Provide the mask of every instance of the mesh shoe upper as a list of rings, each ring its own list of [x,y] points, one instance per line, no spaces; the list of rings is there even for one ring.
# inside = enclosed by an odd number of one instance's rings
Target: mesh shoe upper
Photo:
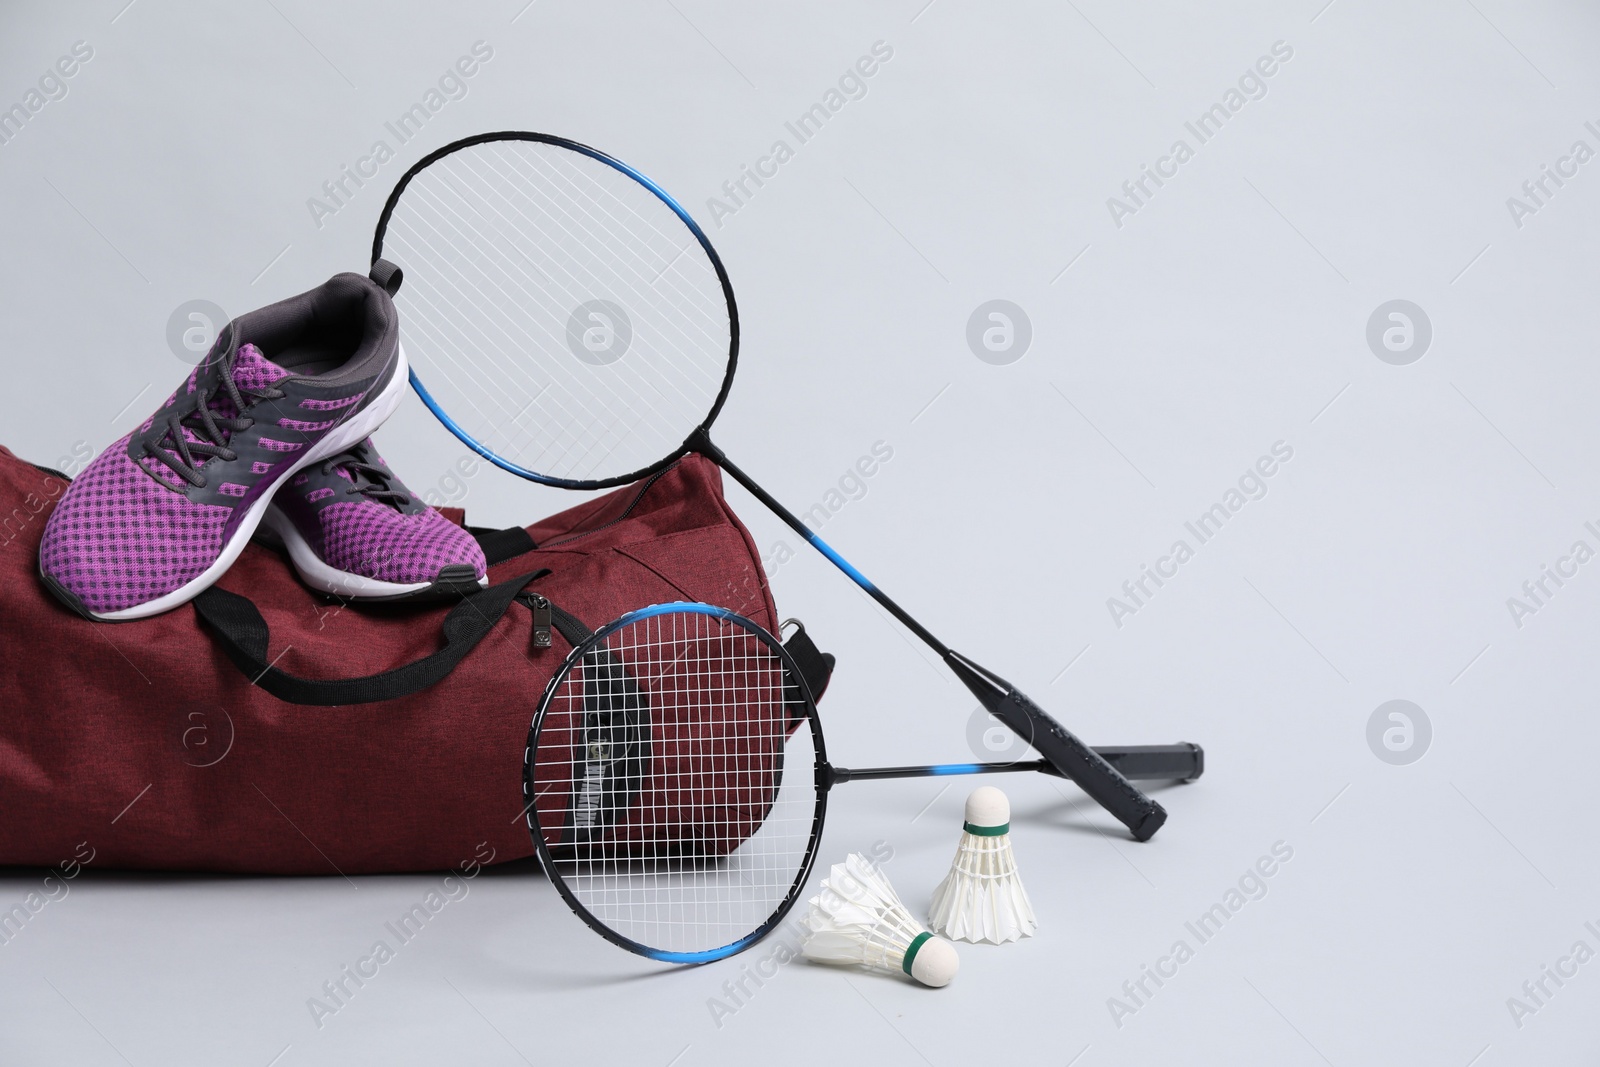
[[[485,558],[475,539],[414,496],[384,463],[370,440],[298,474],[276,496],[273,504],[283,512],[324,563],[337,570],[373,580],[407,585],[433,582],[446,566],[470,565],[479,579],[487,572]]]
[[[70,486],[47,523],[40,549],[41,569],[95,612],[115,611],[141,604],[172,592],[203,571],[217,557],[232,507],[194,503],[155,479],[128,456],[129,435],[104,451]]]

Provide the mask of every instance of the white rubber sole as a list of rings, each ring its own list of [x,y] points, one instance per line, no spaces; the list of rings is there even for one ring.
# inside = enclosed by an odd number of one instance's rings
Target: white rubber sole
[[[277,485],[250,504],[249,509],[216,560],[198,576],[179,588],[154,600],[133,607],[105,613],[90,613],[92,618],[102,621],[127,621],[161,614],[187,602],[215,583],[237,559],[249,542],[278,489],[300,470],[346,450],[374,433],[396,410],[408,386],[408,362],[402,347],[397,346],[397,366],[390,382],[372,403],[307,450],[279,479]]]
[[[438,584],[436,580],[417,583],[399,583],[384,581],[337,569],[323,561],[301,534],[291,519],[279,509],[270,509],[263,520],[264,524],[280,536],[301,579],[310,587],[343,598],[362,600],[388,600],[408,598],[432,589]],[[487,586],[487,575],[476,579],[479,588]]]

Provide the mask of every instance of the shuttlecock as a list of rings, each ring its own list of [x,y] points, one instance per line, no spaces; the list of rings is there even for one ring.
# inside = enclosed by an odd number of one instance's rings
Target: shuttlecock
[[[808,958],[825,963],[860,965],[881,973],[904,974],[929,987],[945,987],[954,977],[960,964],[953,946],[934,935],[912,916],[884,875],[860,854],[854,853],[832,867],[817,896],[810,900],[801,952]]]
[[[988,785],[972,791],[966,803],[964,830],[950,872],[933,893],[929,922],[933,930],[954,940],[1000,944],[1033,934],[1037,927],[1036,918],[1017,871],[1009,835],[1010,806],[1004,792]]]

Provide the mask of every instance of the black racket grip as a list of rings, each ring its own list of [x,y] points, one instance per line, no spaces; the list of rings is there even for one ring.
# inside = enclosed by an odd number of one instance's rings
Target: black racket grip
[[[1134,786],[1106,760],[1068,731],[1014,686],[952,650],[946,661],[990,713],[1036,749],[1045,759],[1127,827],[1135,840],[1148,841],[1167,820],[1166,810]]]

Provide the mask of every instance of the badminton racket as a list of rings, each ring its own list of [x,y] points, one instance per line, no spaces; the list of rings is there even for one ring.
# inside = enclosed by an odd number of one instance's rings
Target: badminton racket
[[[793,658],[769,631],[730,610],[701,603],[671,603],[634,611],[579,640],[545,689],[531,726],[523,764],[527,822],[542,865],[567,904],[594,930],[621,947],[651,958],[676,963],[701,963],[731,955],[753,944],[780,923],[806,883],[823,827],[829,791],[836,783],[853,780],[1052,769],[1048,763],[960,764],[848,769],[829,764],[814,701]],[[1199,746],[1183,744],[1108,751],[1142,777],[1188,779],[1203,771]]]
[[[374,237],[372,261],[390,289],[407,279],[395,297],[405,328],[412,385],[427,406],[467,446],[502,469],[543,484],[593,490],[639,480],[693,451],[713,460],[935,652],[989,711],[1126,826],[1137,840],[1149,839],[1167,819],[1165,810],[1009,682],[946,645],[746,474],[713,443],[709,432],[731,389],[739,347],[738,311],[728,274],[709,239],[684,208],[641,172],[591,147],[538,133],[504,132],[469,137],[431,153],[403,174],[384,206]]]

